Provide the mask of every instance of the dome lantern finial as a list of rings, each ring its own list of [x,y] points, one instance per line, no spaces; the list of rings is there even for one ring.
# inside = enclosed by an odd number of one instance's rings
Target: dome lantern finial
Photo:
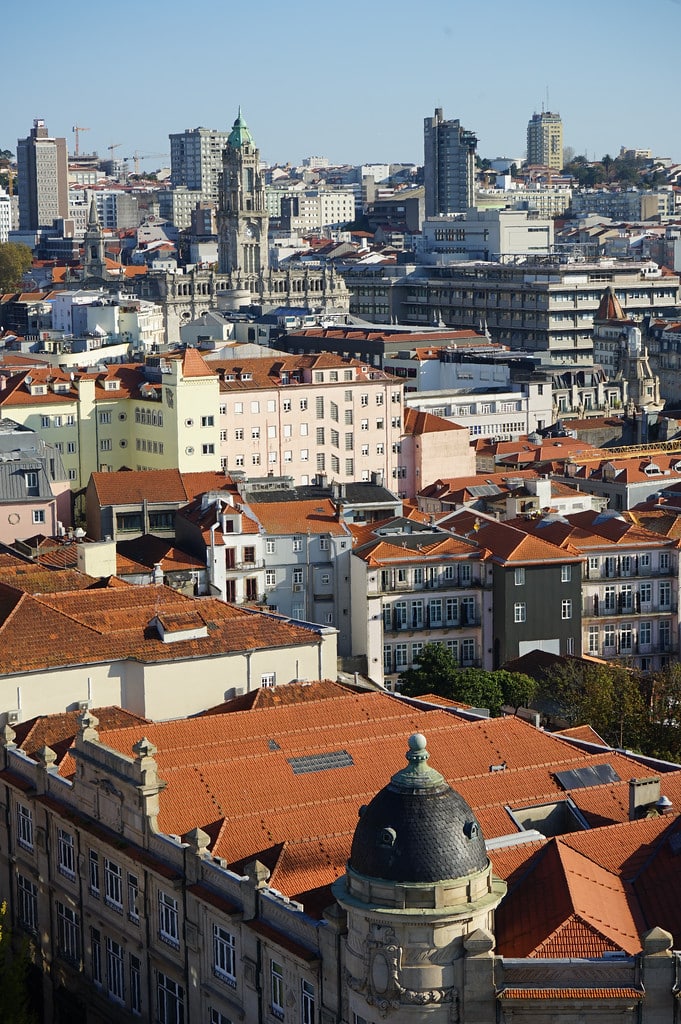
[[[408,790],[438,787],[446,784],[443,776],[427,764],[430,757],[427,747],[426,737],[421,733],[414,733],[409,738],[408,742],[409,748],[405,756],[409,765],[392,776],[391,784]]]

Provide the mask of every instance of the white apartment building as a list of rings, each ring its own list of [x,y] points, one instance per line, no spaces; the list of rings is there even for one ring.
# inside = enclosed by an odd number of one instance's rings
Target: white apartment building
[[[471,260],[496,261],[505,256],[549,254],[553,245],[553,221],[530,215],[527,210],[480,210],[472,208],[462,215],[445,215],[424,220],[417,250],[418,262],[435,262],[442,263]]]
[[[281,202],[281,210],[282,224],[285,229],[302,233],[340,227],[355,220],[355,195],[351,189],[341,188],[333,189],[329,188],[319,189],[307,189],[292,196],[282,197]]]
[[[405,396],[405,407],[429,413],[468,428],[471,438],[485,438],[512,439],[541,430],[550,425],[553,420],[551,383],[532,383],[521,384],[517,390],[449,391],[411,393]]]
[[[7,243],[9,236],[9,232],[12,228],[12,200],[8,193],[0,187],[0,243]]]

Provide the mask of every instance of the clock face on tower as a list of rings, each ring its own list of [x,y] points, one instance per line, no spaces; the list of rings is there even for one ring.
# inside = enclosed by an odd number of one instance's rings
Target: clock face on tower
[[[255,233],[253,228],[251,225],[247,225],[245,229],[245,236],[250,239],[254,237]]]

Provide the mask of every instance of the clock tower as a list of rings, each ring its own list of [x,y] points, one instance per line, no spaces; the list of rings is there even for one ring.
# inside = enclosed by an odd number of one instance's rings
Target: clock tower
[[[268,269],[268,216],[266,208],[264,180],[260,169],[259,152],[239,109],[238,115],[234,123],[222,156],[223,163],[218,214],[219,272],[231,275],[236,286],[248,289],[253,293],[262,293],[262,278]]]

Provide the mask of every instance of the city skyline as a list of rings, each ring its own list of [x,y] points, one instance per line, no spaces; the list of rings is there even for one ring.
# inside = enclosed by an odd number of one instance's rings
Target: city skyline
[[[80,134],[80,152],[98,151],[103,158],[113,143],[117,157],[132,160],[137,151],[143,169],[170,162],[149,154],[169,153],[169,134],[200,126],[222,130],[232,124],[239,104],[267,163],[297,163],[314,154],[333,162],[423,162],[423,119],[439,106],[478,135],[480,156],[524,156],[528,118],[543,108],[561,113],[565,145],[591,159],[618,154],[620,147],[648,149],[681,163],[681,118],[675,103],[676,65],[673,43],[681,20],[681,5],[675,0],[658,0],[645,11],[655,31],[655,75],[643,78],[629,51],[639,39],[641,8],[631,0],[593,5],[577,0],[566,14],[550,13],[534,0],[517,9],[495,1],[485,7],[485,33],[481,32],[475,11],[432,0],[418,21],[412,4],[397,0],[386,13],[351,0],[329,13],[307,0],[285,7],[263,0],[255,27],[245,8],[226,13],[212,0],[202,7],[207,31],[194,21],[192,34],[182,29],[182,10],[176,0],[139,6],[124,0],[114,8],[90,8],[86,20],[65,19],[43,0],[36,7],[13,6],[5,17],[7,37],[16,43],[5,52],[5,81],[22,83],[3,112],[0,147],[16,152],[17,139],[26,137],[35,118],[44,118],[51,135],[66,137],[70,154],[74,152],[73,124],[89,128]]]

